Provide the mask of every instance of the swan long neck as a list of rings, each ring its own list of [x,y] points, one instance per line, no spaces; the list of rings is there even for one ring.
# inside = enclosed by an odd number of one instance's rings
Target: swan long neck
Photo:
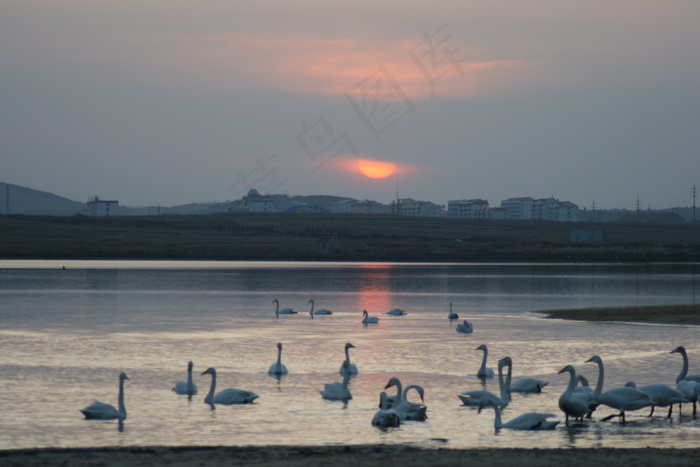
[[[488,355],[488,351],[487,349],[483,349],[483,355],[482,359],[481,368],[486,368],[487,357]]]
[[[502,420],[501,412],[500,408],[496,405],[492,405],[495,414],[494,421],[494,427],[495,429],[499,429],[503,427]]]
[[[597,363],[598,364],[599,368],[599,374],[598,379],[594,392],[594,397],[597,401],[598,400],[602,392],[602,390],[604,382],[604,366],[602,360],[595,363]]]
[[[278,370],[281,364],[282,346],[278,347],[278,357],[277,362]]]
[[[122,414],[123,418],[126,418],[126,410],[124,402],[124,379],[120,378],[119,386],[118,401],[118,411]]]
[[[383,410],[387,410],[387,396],[386,392],[381,392],[380,395],[380,409]]]
[[[569,383],[565,392],[566,398],[571,397],[577,383],[577,379],[575,371],[572,369],[570,372],[570,378]]]
[[[397,380],[396,384],[397,388],[397,392],[396,399],[394,403],[394,407],[398,407],[398,405],[402,403],[404,400],[401,382]]]
[[[216,373],[211,373],[212,378],[209,392],[206,397],[205,399],[205,403],[211,403],[212,400],[215,392],[216,384]]]
[[[500,398],[505,401],[509,400],[509,395],[506,386],[504,382],[503,372],[503,368],[504,364],[501,362],[499,362],[498,370],[499,384],[500,394]]]
[[[346,359],[345,359],[348,364],[347,372],[349,373],[350,371],[350,363],[351,365],[349,354],[349,347],[346,347],[345,350],[345,355]]]
[[[194,392],[193,391],[193,384],[192,367],[188,367],[187,385],[187,389],[188,393]]]
[[[684,348],[678,351],[680,352],[683,359],[683,364],[682,369],[680,373],[676,379],[676,383],[677,383],[686,378],[689,368],[689,364],[688,360],[687,353]]]
[[[348,367],[345,372],[344,377],[343,375],[343,380],[342,384],[344,389],[347,391],[350,378],[350,373],[349,367]]]
[[[512,365],[506,365],[508,366],[508,370],[505,383],[507,391],[510,392],[511,388],[512,374]]]

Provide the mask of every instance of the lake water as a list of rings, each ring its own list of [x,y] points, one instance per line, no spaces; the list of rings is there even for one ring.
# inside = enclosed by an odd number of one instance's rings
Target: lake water
[[[692,419],[690,406],[669,421],[663,408],[650,420],[647,409],[628,413],[627,424],[598,421],[612,411],[602,406],[584,426],[565,427],[556,402],[568,383],[568,376],[556,372],[571,363],[595,385],[598,367],[584,361],[596,353],[606,362],[606,389],[628,382],[674,384],[683,360],[669,351],[684,344],[690,357],[691,373],[700,373],[700,327],[613,323],[602,324],[544,319],[533,311],[558,308],[697,303],[699,265],[437,264],[67,261],[0,261],[0,448],[184,445],[359,444],[376,443],[463,448],[488,447],[696,447],[700,434],[700,417]],[[503,415],[504,421],[528,411],[553,412],[562,422],[554,432],[494,431],[492,409],[481,412],[461,405],[457,393],[484,388],[498,394],[497,378],[482,381],[474,376],[481,360],[480,343],[489,345],[489,366],[496,367],[498,358],[512,356],[515,377],[536,377],[550,382],[541,394],[514,395]],[[429,419],[382,432],[370,425],[381,390],[392,376],[424,387]],[[129,375],[125,390],[128,416],[120,432],[117,422],[84,420],[79,410],[97,399],[116,406],[119,372]],[[218,390],[234,386],[260,395],[255,404],[212,408],[203,403],[211,378],[200,374],[210,366],[218,369]],[[341,381],[339,371],[346,341],[355,344],[350,356],[361,372],[349,382],[354,398],[346,404],[323,400],[319,393],[326,383]],[[186,378],[187,360],[193,360],[199,394],[189,400],[170,391],[176,381]],[[473,334],[458,334],[447,318],[450,301],[461,317],[474,323]],[[276,342],[284,343],[283,361],[290,373],[278,380],[266,372],[277,356]],[[314,298],[317,308],[331,308],[335,314],[310,320],[308,300]],[[275,317],[272,299],[301,311],[296,315]],[[381,318],[378,325],[361,325],[362,309]],[[395,318],[381,314],[398,306],[409,315]]]

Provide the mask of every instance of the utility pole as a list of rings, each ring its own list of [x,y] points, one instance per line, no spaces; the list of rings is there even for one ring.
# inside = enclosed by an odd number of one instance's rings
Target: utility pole
[[[696,199],[697,191],[695,183],[693,186],[693,193],[692,191],[693,197],[693,224],[697,223],[696,222]]]
[[[640,201],[639,197],[637,197],[636,204],[637,222],[640,222]]]
[[[595,200],[593,200],[592,203],[592,219],[594,223],[596,221],[595,216],[595,211],[596,207],[595,204]]]

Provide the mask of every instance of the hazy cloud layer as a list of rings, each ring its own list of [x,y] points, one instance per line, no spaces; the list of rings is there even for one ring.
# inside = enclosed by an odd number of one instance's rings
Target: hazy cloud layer
[[[388,201],[399,195],[445,204],[449,199],[484,198],[494,205],[511,196],[554,196],[586,206],[633,208],[638,196],[643,207],[661,208],[692,204],[691,191],[700,170],[697,153],[700,142],[700,48],[700,3],[684,1],[561,2],[557,1],[417,2],[207,1],[69,1],[1,0],[0,9],[0,179],[84,201],[91,195],[117,199],[128,206],[237,199],[250,188],[295,194],[331,194]],[[363,176],[351,162],[359,157],[397,163],[399,176],[376,180]]]

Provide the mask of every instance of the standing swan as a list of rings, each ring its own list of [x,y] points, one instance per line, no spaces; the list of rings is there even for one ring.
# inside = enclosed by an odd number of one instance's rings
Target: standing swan
[[[688,401],[693,403],[693,416],[696,415],[698,398],[700,398],[700,375],[687,375],[689,366],[687,352],[683,346],[679,346],[669,353],[680,353],[683,359],[683,366],[681,371],[676,379],[677,389],[680,392],[684,394]]]
[[[333,312],[331,310],[325,309],[321,309],[314,311],[314,305],[315,307],[314,300],[312,299],[307,302],[311,304],[311,308],[310,312],[311,318],[312,320],[314,317],[314,315],[331,315]]]
[[[120,423],[127,418],[127,414],[124,403],[124,381],[129,379],[123,371],[119,376],[118,410],[111,405],[96,401],[84,409],[80,410],[82,412],[86,419],[99,419],[106,420],[117,419]]]
[[[346,373],[350,375],[358,375],[358,369],[356,365],[350,362],[349,351],[350,348],[355,348],[355,346],[350,343],[345,343],[345,359],[340,368],[339,372],[341,376],[344,376]]]
[[[287,367],[283,364],[281,362],[282,346],[282,342],[277,344],[278,351],[278,355],[277,362],[272,364],[269,369],[268,372],[269,375],[278,376],[289,374],[288,373]]]
[[[290,314],[294,314],[298,313],[294,309],[288,308],[279,309],[279,301],[276,299],[271,302],[276,304],[276,311],[275,309],[276,318],[279,318],[279,315],[282,314],[288,315]]]
[[[599,377],[594,392],[594,397],[598,403],[619,410],[619,414],[606,417],[601,420],[605,421],[617,416],[621,417],[624,424],[625,422],[625,411],[632,410],[636,410],[653,405],[651,398],[647,395],[635,389],[628,387],[613,388],[603,393],[602,389],[604,382],[604,365],[602,359],[596,355],[587,360],[586,362],[593,362],[597,364],[599,368]]]
[[[585,395],[574,392],[577,382],[577,378],[574,367],[571,365],[567,365],[559,371],[558,374],[566,372],[570,372],[570,380],[566,390],[561,395],[558,402],[559,408],[564,412],[566,417],[565,421],[565,425],[568,426],[568,421],[570,416],[575,419],[579,419],[582,424],[583,416],[587,414],[591,410],[589,407],[589,399]]]
[[[549,421],[548,418],[556,416],[553,414],[542,414],[533,412],[525,413],[505,423],[502,423],[501,414],[499,407],[489,400],[487,400],[479,406],[479,414],[485,405],[493,408],[495,413],[494,428],[497,430],[504,428],[518,430],[554,430],[560,421]]]
[[[367,310],[363,310],[363,318],[362,323],[365,324],[376,324],[380,321],[378,317],[370,317],[368,314]]]
[[[488,391],[484,390],[474,390],[465,392],[458,396],[465,406],[478,406],[487,400],[491,400],[494,404],[502,408],[507,406],[509,402],[509,395],[506,389],[503,376],[503,367],[507,364],[501,359],[498,364],[498,377],[499,381],[500,397],[499,397]]]
[[[190,398],[198,393],[197,387],[192,379],[193,363],[194,362],[190,361],[188,363],[187,377],[187,381],[178,381],[172,391],[179,395],[186,395]]]
[[[483,350],[483,356],[482,360],[481,365],[476,374],[477,377],[483,378],[492,377],[494,376],[494,372],[492,368],[487,368],[486,365],[488,353],[488,349],[486,345],[482,344],[474,350]]]
[[[210,368],[202,373],[202,375],[209,374],[212,376],[211,384],[209,392],[205,398],[204,402],[210,405],[214,408],[214,404],[219,404],[226,405],[251,403],[260,396],[249,391],[229,388],[222,391],[215,395],[217,373],[214,368]]]
[[[512,358],[508,356],[503,358],[503,359],[508,367],[508,371],[505,384],[508,392],[535,393],[541,392],[542,388],[549,384],[549,382],[532,378],[525,378],[517,380],[515,383],[511,384],[512,370]]]
[[[336,400],[347,401],[352,399],[352,395],[348,387],[350,372],[346,370],[342,382],[337,382],[326,384],[324,390],[320,391],[322,398],[329,400]],[[343,366],[347,367],[348,365],[347,361],[343,362]]]
[[[654,412],[655,407],[669,407],[667,418],[671,418],[673,404],[679,404],[679,413],[681,404],[689,402],[687,398],[679,391],[663,383],[655,383],[638,387],[634,381],[630,381],[624,385],[631,388],[637,389],[650,397],[653,403],[649,417],[652,417]]]
[[[450,302],[450,308],[448,314],[448,318],[450,321],[454,320],[459,319],[459,315],[458,314],[453,312],[452,310],[453,304],[454,303]]]

